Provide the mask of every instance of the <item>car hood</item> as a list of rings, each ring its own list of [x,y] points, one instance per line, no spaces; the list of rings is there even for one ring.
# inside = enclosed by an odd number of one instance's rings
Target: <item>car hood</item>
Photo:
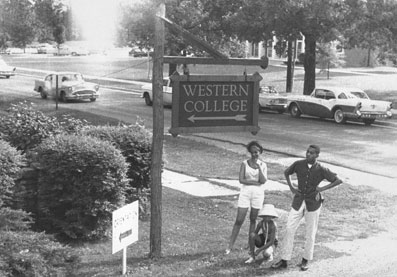
[[[16,69],[16,67],[14,67],[6,65],[0,65],[0,71],[15,71]]]
[[[62,86],[65,87],[70,87],[70,86],[82,88],[87,87],[95,87],[96,84],[94,83],[82,81],[64,81],[63,83],[62,81]]]

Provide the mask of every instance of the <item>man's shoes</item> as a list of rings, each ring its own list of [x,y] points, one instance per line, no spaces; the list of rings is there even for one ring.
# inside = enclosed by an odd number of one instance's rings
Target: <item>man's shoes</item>
[[[301,271],[307,271],[309,268],[308,264],[308,260],[307,260],[304,258],[302,258],[302,261],[300,265],[299,264]]]
[[[285,260],[280,260],[280,261],[272,265],[271,268],[276,269],[283,269],[287,268],[287,261]]]
[[[245,261],[245,264],[251,264],[255,262],[255,259],[252,257],[249,258],[249,259]]]

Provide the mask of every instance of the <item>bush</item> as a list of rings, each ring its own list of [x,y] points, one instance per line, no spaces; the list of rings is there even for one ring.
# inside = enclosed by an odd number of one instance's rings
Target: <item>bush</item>
[[[18,151],[8,143],[0,139],[0,207],[11,198],[12,193],[12,189],[15,184],[15,179],[18,175],[20,168],[24,161],[25,157]]]
[[[146,219],[149,212],[149,204],[151,177],[151,133],[146,130],[143,126],[138,124],[125,126],[99,126],[87,128],[82,131],[83,134],[99,138],[102,140],[109,141],[121,151],[129,166],[127,175],[130,180],[129,182],[129,186],[126,192],[126,201],[129,203],[139,200],[140,219]]]
[[[72,249],[62,245],[54,240],[53,237],[40,233],[29,231],[29,227],[32,222],[32,218],[25,212],[20,210],[18,211],[7,208],[0,208],[0,276],[59,276],[59,273],[64,273],[71,270],[73,265],[79,260]]]
[[[139,190],[147,188],[150,188],[151,178],[151,135],[143,126],[136,124],[137,125],[121,126],[96,126],[84,129],[81,133],[91,136],[110,142],[121,151],[129,166],[128,173],[128,177],[130,180],[130,191],[134,188]]]
[[[86,122],[80,120],[74,119],[69,116],[65,116],[59,120],[55,117],[50,117],[41,112],[34,109],[32,104],[25,101],[17,104],[12,104],[8,110],[8,114],[2,117],[0,121],[0,131],[4,140],[8,141],[11,145],[24,152],[35,147],[43,140],[61,133],[74,133],[76,132],[86,125]]]
[[[109,143],[87,136],[64,135],[45,140],[35,149],[35,153],[31,153],[31,160],[39,165],[39,177],[37,197],[39,207],[36,222],[36,226],[49,232],[58,234],[65,238],[78,240],[85,239],[90,240],[103,238],[107,236],[111,221],[112,212],[124,204],[125,200],[125,191],[128,185],[127,172],[127,164],[120,151]]]

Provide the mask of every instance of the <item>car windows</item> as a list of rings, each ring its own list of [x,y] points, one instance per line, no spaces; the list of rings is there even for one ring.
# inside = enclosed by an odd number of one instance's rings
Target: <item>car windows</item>
[[[342,93],[338,95],[338,99],[347,99],[348,98],[345,93]]]
[[[315,92],[315,98],[317,98],[324,99],[326,94],[325,90],[321,89],[317,89]]]
[[[327,90],[325,92],[325,99],[327,100],[334,99],[336,98],[334,92]]]
[[[349,92],[359,98],[365,99],[369,99],[369,98],[364,92],[354,91]]]

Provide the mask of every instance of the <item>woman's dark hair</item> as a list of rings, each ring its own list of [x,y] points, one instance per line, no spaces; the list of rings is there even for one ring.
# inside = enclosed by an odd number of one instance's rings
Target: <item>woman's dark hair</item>
[[[250,151],[251,153],[251,147],[254,146],[258,147],[260,151],[261,154],[263,151],[263,147],[256,141],[251,141],[246,147],[249,153]]]

